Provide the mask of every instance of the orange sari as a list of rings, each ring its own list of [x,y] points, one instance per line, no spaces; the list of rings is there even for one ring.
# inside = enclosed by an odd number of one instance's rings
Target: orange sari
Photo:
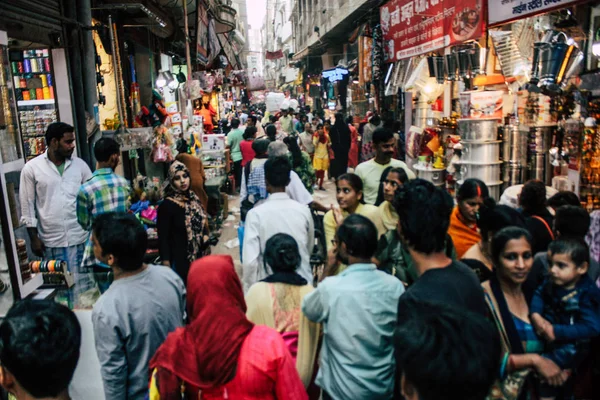
[[[471,228],[464,223],[460,216],[460,212],[458,206],[453,210],[450,220],[450,224],[448,232],[454,243],[458,259],[462,258],[465,253],[470,249],[470,247],[477,243],[482,239],[477,227]]]

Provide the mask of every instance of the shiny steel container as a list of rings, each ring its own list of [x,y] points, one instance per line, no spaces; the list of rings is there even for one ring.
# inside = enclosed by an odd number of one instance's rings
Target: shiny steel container
[[[496,182],[501,180],[501,169],[502,161],[490,163],[461,163],[459,170],[461,175],[461,179],[475,178],[481,180],[485,182]]]
[[[461,157],[461,161],[466,162],[484,163],[495,162],[500,159],[500,148],[502,141],[461,141],[463,148]]]
[[[504,162],[503,166],[502,177],[503,182],[505,187],[508,187],[524,183],[525,179],[525,168],[521,163],[509,161],[510,162]]]
[[[417,164],[412,167],[416,172],[417,177],[431,182],[436,186],[440,186],[444,185],[445,181],[445,177],[446,171],[445,169],[438,169]]]
[[[496,141],[498,136],[498,120],[494,118],[481,118],[477,119],[458,119],[458,131],[462,140],[469,141]]]

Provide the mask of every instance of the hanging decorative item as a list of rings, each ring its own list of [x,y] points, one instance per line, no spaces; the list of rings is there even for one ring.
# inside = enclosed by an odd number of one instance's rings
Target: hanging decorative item
[[[531,71],[530,90],[535,90],[536,87],[544,93],[550,96],[554,96],[561,93],[564,85],[571,76],[575,75],[583,64],[583,58],[574,40],[570,38],[563,32],[548,30],[541,41],[535,43]]]

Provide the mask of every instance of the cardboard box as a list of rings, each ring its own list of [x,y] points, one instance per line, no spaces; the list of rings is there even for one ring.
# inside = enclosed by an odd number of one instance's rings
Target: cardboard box
[[[459,94],[459,98],[462,118],[486,118],[495,117],[501,119],[503,115],[504,91],[467,91]]]

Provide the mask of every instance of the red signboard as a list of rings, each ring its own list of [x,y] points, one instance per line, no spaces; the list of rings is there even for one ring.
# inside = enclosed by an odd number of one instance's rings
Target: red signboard
[[[445,47],[481,37],[485,27],[484,0],[391,0],[380,9],[381,27],[384,39],[386,62],[392,62],[437,50]]]

